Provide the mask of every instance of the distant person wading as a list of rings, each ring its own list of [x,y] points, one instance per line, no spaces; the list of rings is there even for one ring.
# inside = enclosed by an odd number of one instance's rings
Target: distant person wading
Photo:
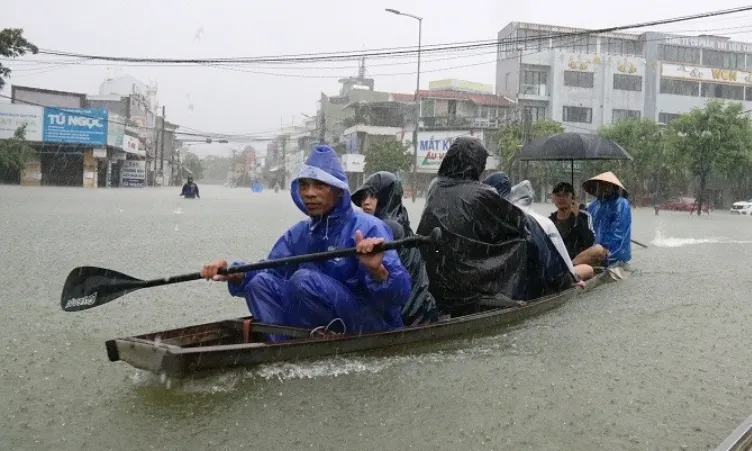
[[[198,186],[194,182],[192,177],[188,177],[187,182],[183,185],[182,190],[180,195],[187,199],[199,198],[200,200],[199,190]]]

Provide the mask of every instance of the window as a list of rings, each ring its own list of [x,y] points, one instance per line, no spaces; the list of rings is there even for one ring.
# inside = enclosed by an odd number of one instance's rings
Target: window
[[[746,87],[745,92],[745,96],[746,100],[752,101],[752,87]]]
[[[668,113],[659,113],[659,118],[658,122],[664,124],[668,124],[675,119],[676,119],[681,116],[680,114]]]
[[[713,83],[702,83],[701,90],[701,95],[704,97],[737,100],[743,100],[744,96],[744,87],[742,86]]]
[[[638,50],[638,43],[633,40],[612,37],[608,38],[603,37],[601,40],[601,52],[606,53],[624,55],[636,55]]]
[[[548,95],[547,90],[547,72],[541,71],[523,70],[520,88],[521,94],[531,94],[543,96]]]
[[[744,54],[742,54],[704,49],[702,52],[702,64],[713,68],[734,69],[743,69],[745,64],[744,58]]]
[[[547,82],[547,73],[542,71],[536,71],[525,70],[523,73],[522,83],[526,85],[545,85]]]
[[[634,118],[639,119],[641,116],[641,111],[637,110],[613,109],[612,112],[612,121],[615,122],[622,120],[630,119]]]
[[[588,53],[589,45],[589,38],[587,34],[582,36],[577,36],[570,38],[573,43],[572,47],[575,52]],[[595,47],[592,50],[593,54],[595,51]]]
[[[540,119],[544,119],[546,116],[546,107],[524,107],[525,113],[525,118],[531,120],[529,121],[534,122]]]
[[[523,49],[540,51],[549,48],[549,40],[552,33],[540,30],[518,29],[517,34],[517,39],[519,46],[525,48]]]
[[[592,108],[564,106],[563,109],[563,122],[592,123]]]
[[[617,90],[636,91],[642,91],[642,76],[635,75],[621,74],[614,74],[613,79],[613,89]]]
[[[660,86],[660,92],[664,94],[682,95],[689,96],[699,96],[699,82],[685,80],[667,79],[661,79]]]
[[[435,117],[434,109],[435,111],[435,103],[433,99],[421,99],[421,108],[423,117]]]
[[[593,88],[594,82],[594,75],[592,72],[564,71],[564,85],[570,87]]]
[[[685,64],[701,64],[701,50],[696,48],[691,48],[668,45],[659,45],[659,59],[666,62]]]

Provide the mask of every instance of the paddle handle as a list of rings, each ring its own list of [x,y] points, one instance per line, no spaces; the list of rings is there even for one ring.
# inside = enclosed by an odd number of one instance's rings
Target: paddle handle
[[[635,244],[644,248],[648,248],[648,246],[638,241],[632,239],[631,242]]]
[[[307,254],[257,262],[235,267],[219,270],[218,274],[225,275],[272,268],[292,264],[298,264],[332,259],[342,257],[349,257],[357,254],[356,248],[343,249],[309,254]],[[387,242],[377,246],[370,252],[372,254],[392,250],[415,247],[435,242],[441,238],[441,228],[435,228],[429,236],[415,235],[403,239]],[[200,272],[146,281],[137,283],[140,288],[145,288],[202,279]]]

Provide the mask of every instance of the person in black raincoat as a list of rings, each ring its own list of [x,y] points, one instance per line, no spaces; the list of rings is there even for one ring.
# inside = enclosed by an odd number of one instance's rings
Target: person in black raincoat
[[[421,246],[430,282],[430,290],[436,299],[440,312],[456,316],[478,312],[489,307],[509,307],[519,305],[519,300],[524,300],[527,268],[526,218],[523,212],[498,195],[493,188],[480,182],[480,176],[485,168],[488,152],[478,139],[460,136],[453,143],[444,158],[438,171],[438,177],[427,193],[426,204],[417,230],[418,234],[427,235],[437,226],[443,231],[442,238],[436,245]]]
[[[401,181],[391,172],[381,171],[375,173],[366,179],[363,184],[352,196],[352,201],[366,213],[371,214],[384,221],[391,228],[395,240],[415,235],[410,226],[408,213],[402,203],[403,189]],[[410,298],[402,309],[403,323],[407,326],[434,322],[439,318],[435,300],[429,290],[429,282],[422,256],[417,248],[402,248],[398,251],[401,262],[410,274],[412,283]]]

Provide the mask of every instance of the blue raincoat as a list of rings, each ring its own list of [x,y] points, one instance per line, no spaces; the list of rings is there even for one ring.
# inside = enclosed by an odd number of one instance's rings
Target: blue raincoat
[[[245,298],[254,319],[264,323],[310,328],[329,325],[335,318],[341,318],[345,330],[332,327],[334,331],[358,334],[394,329],[403,326],[400,312],[409,297],[411,289],[410,276],[401,263],[397,251],[391,250],[385,253],[383,264],[389,273],[388,279],[381,282],[375,281],[355,257],[351,257],[292,265],[265,270],[248,272],[240,283],[228,284],[229,294]],[[353,209],[346,175],[335,153],[330,147],[321,145],[315,148],[291,185],[291,195],[296,206],[306,214],[306,210],[298,191],[299,180],[305,178],[318,180],[343,191],[342,199],[331,212],[321,217],[308,218],[292,226],[273,246],[267,259],[272,259],[355,247],[355,230],[360,230],[364,237],[383,238],[390,242],[393,236],[388,226],[378,218]],[[273,341],[280,341],[284,337],[270,336]],[[234,262],[231,266],[240,265],[244,262]]]
[[[616,194],[601,199],[597,199],[590,203],[588,210],[592,218],[597,243],[605,247],[609,251],[608,262],[609,266],[618,262],[627,262],[631,260],[631,208],[628,200],[620,195]]]

